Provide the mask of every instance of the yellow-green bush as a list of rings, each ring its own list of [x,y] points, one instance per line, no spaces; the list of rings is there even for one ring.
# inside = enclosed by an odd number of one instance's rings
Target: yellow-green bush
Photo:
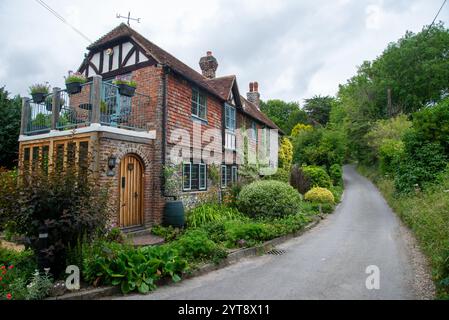
[[[334,196],[331,191],[325,188],[314,188],[305,194],[305,200],[308,201],[323,204],[334,204],[335,200]]]

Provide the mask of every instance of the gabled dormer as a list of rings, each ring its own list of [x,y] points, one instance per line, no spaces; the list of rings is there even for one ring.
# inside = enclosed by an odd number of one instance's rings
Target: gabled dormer
[[[120,74],[124,74],[144,67],[157,64],[156,59],[149,53],[139,41],[128,26],[122,24],[88,47],[89,52],[78,71],[89,77],[96,75],[100,75],[104,78],[109,78]]]

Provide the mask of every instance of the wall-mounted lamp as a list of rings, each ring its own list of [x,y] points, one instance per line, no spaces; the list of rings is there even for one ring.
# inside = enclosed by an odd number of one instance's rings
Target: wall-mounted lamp
[[[114,156],[110,156],[108,159],[108,167],[109,169],[107,175],[110,176],[114,176],[115,174],[114,170],[116,166],[117,158]]]

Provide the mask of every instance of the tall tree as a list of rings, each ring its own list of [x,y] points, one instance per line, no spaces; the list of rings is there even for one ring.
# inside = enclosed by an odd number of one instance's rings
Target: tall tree
[[[0,167],[12,168],[18,164],[18,140],[20,131],[21,113],[21,100],[19,96],[11,99],[8,92],[4,88],[0,88]]]
[[[320,124],[325,127],[329,121],[331,109],[333,104],[335,100],[333,97],[327,96],[321,96],[319,95],[312,98],[305,100],[304,110],[308,115],[313,124]]]
[[[266,102],[261,101],[261,110],[286,134],[290,134],[292,129],[298,122],[307,121],[307,115],[300,108],[299,103],[295,102],[287,102],[280,100],[269,100]]]

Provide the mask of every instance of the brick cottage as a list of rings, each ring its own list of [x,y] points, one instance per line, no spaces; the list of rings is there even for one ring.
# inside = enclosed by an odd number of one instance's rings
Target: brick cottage
[[[22,168],[34,170],[45,162],[52,168],[73,163],[81,165],[86,164],[94,171],[98,180],[110,188],[109,193],[117,224],[125,230],[135,230],[161,223],[165,204],[167,200],[164,184],[163,168],[170,164],[179,164],[179,176],[182,181],[182,199],[187,207],[194,205],[199,196],[215,188],[223,190],[239,180],[239,169],[248,164],[263,167],[277,167],[277,126],[259,110],[260,98],[258,82],[250,83],[246,99],[240,94],[235,75],[216,77],[218,62],[210,51],[199,62],[202,73],[197,72],[148,40],[125,24],[122,24],[88,47],[88,52],[78,71],[86,76],[88,80],[79,93],[70,94],[65,90],[54,88],[45,101],[40,104],[24,97],[20,141],[20,163]],[[118,89],[112,82],[116,77],[135,81],[137,85],[136,93],[131,97],[121,95]],[[214,182],[210,177],[212,168],[216,168],[219,176]]]

